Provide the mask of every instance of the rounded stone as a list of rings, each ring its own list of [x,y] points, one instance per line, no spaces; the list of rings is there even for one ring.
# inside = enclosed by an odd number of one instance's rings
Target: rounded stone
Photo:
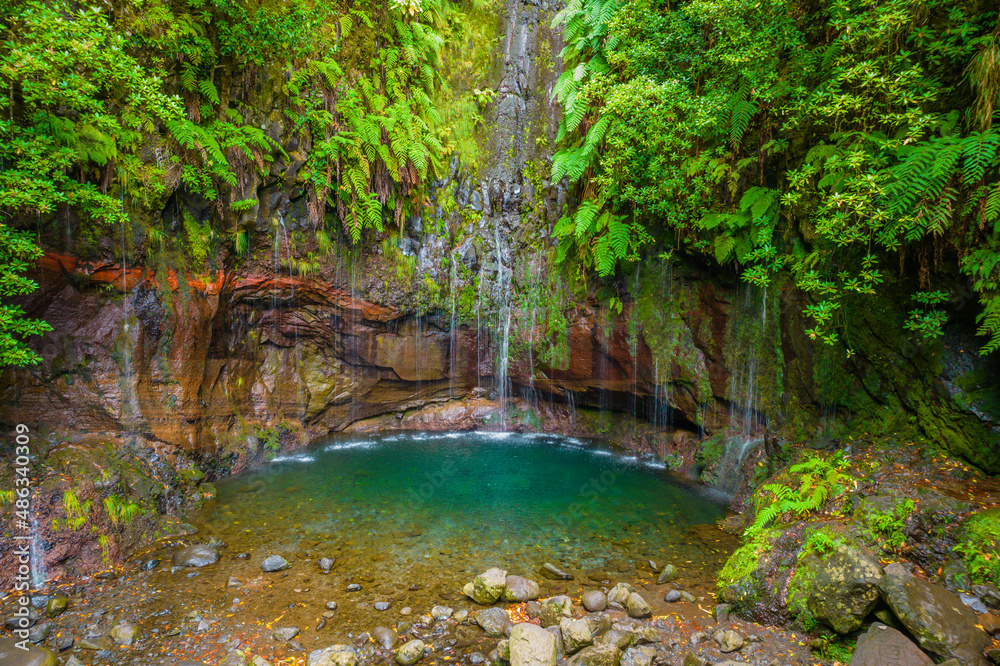
[[[582,596],[581,602],[585,609],[590,612],[599,612],[605,610],[607,607],[607,598],[605,594],[599,590],[591,590],[584,593]]]
[[[400,666],[411,666],[419,661],[423,657],[425,646],[424,642],[418,639],[410,641],[399,648],[396,653],[395,660]]]
[[[264,559],[261,565],[262,570],[265,572],[275,572],[285,570],[290,568],[290,564],[282,557],[278,555],[271,555]]]
[[[196,544],[182,549],[173,553],[171,560],[173,566],[184,567],[201,567],[217,563],[219,560],[219,551],[205,544]]]

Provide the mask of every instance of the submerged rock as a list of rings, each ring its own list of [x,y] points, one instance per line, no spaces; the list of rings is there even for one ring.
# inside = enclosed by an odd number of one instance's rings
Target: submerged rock
[[[401,666],[411,666],[417,662],[423,657],[425,646],[424,642],[418,639],[410,641],[398,649],[394,660]]]
[[[219,666],[246,666],[246,656],[243,651],[234,649],[229,651],[224,659],[220,662]]]
[[[978,617],[973,611],[962,603],[956,595],[937,585],[912,576],[895,573],[883,577],[879,583],[879,588],[885,601],[906,628],[918,641],[921,648],[945,659],[956,658],[965,666],[987,666],[983,651],[990,643],[990,637],[978,626]]]
[[[454,612],[452,608],[444,606],[435,606],[432,608],[431,615],[435,621],[443,621],[451,618]]]
[[[196,544],[182,549],[173,553],[171,560],[173,566],[184,567],[201,567],[217,563],[220,557],[218,550],[205,544]]]
[[[540,570],[541,575],[547,578],[555,580],[573,580],[573,575],[561,569],[550,563],[546,562]]]
[[[672,564],[666,564],[657,579],[656,583],[659,585],[665,584],[676,580],[679,574],[677,568]]]
[[[278,555],[271,555],[264,559],[261,565],[262,570],[265,572],[275,572],[285,570],[290,568],[290,564],[282,557]]]
[[[548,631],[531,623],[521,623],[514,626],[511,632],[508,644],[510,662],[512,666],[555,666],[557,659],[557,648],[555,636]]]
[[[859,637],[852,657],[849,666],[885,666],[887,656],[892,658],[894,662],[908,666],[932,666],[934,662],[919,649],[905,636],[901,632],[876,622],[869,628],[867,632]]]
[[[292,640],[301,633],[298,627],[290,626],[292,627],[285,627],[276,629],[272,634],[272,638],[277,641],[286,642]]]

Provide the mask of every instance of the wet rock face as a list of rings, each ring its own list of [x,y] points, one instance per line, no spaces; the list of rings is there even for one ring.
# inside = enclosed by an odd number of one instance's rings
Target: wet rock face
[[[557,651],[556,638],[551,632],[529,623],[521,623],[514,626],[511,632],[509,643],[510,661],[513,666],[555,666],[557,659]]]
[[[908,631],[916,638],[923,649],[944,659],[956,658],[965,666],[987,666],[988,662],[983,656],[983,651],[991,642],[989,637],[978,625],[978,615],[960,601],[958,597],[940,586],[895,570],[882,578],[878,585],[883,598]]]
[[[18,641],[12,638],[0,638],[0,662],[6,666],[54,666],[58,663],[54,654],[48,649],[29,644],[26,651],[17,646]]]
[[[883,666],[888,663],[895,663],[904,666],[931,666],[935,663],[899,631],[876,622],[858,639],[855,651],[848,666]]]

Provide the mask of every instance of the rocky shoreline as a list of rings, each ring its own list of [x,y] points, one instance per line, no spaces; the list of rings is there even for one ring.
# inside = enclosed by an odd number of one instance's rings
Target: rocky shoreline
[[[465,588],[476,598],[446,590],[414,599],[412,607],[388,601],[382,622],[363,631],[347,633],[345,643],[332,643],[328,637],[349,604],[349,585],[340,603],[332,600],[311,611],[319,618],[313,627],[286,623],[276,604],[274,622],[256,622],[241,611],[238,597],[272,587],[275,583],[244,583],[231,576],[221,596],[236,598],[229,608],[212,607],[180,617],[161,611],[146,615],[146,601],[157,594],[149,585],[154,559],[138,563],[137,571],[115,578],[109,575],[57,585],[54,594],[34,596],[29,631],[38,644],[25,654],[12,650],[13,638],[0,640],[0,654],[10,666],[69,664],[199,664],[229,666],[266,666],[282,662],[321,666],[379,663],[399,665],[461,663],[557,664],[645,666],[652,664],[702,665],[710,663],[783,665],[816,663],[802,634],[742,621],[728,614],[724,604],[714,608],[714,617],[704,609],[712,603],[676,587],[677,568],[665,565],[653,583],[637,588],[630,584],[588,580],[572,589],[578,596],[562,594],[541,598],[542,590],[567,591],[565,581],[540,579],[540,583],[496,569],[486,570]],[[186,576],[220,565],[217,548],[203,544],[175,550],[175,574]],[[258,564],[265,581],[285,579],[292,564],[275,555]],[[312,566],[321,575],[334,565],[329,558],[294,566]],[[6,615],[14,609],[8,598],[0,606]],[[673,602],[654,601],[666,589]]]

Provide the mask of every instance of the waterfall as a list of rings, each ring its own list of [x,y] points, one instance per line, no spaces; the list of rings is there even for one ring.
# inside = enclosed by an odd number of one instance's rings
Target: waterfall
[[[44,588],[47,577],[47,571],[44,559],[44,552],[41,547],[41,540],[39,535],[38,524],[34,515],[32,514],[30,520],[30,552],[31,582],[32,588],[38,590]]]
[[[500,413],[499,422],[501,430],[506,430],[507,424],[507,399],[510,381],[508,376],[509,354],[509,343],[511,319],[511,270],[504,265],[505,253],[501,238],[498,221],[494,234],[497,269],[497,276],[494,291],[494,296],[498,309],[497,329],[500,334],[500,339],[495,366],[495,387]]]
[[[732,495],[738,491],[743,479],[742,468],[747,455],[762,442],[761,431],[767,429],[767,415],[765,406],[766,390],[777,390],[768,380],[771,366],[765,362],[769,353],[774,351],[779,334],[773,310],[769,319],[768,290],[744,286],[736,299],[727,339],[727,358],[732,369],[729,386],[730,407],[728,435],[725,451],[716,469],[716,486]]]
[[[742,467],[748,453],[764,440],[760,438],[738,437],[728,437],[726,444],[726,450],[716,469],[716,480],[714,485],[721,490],[731,495],[736,495],[743,481]]]
[[[457,336],[457,322],[456,318],[457,310],[457,304],[459,299],[457,266],[460,259],[457,252],[453,252],[451,257],[449,281],[449,293],[451,297],[451,305],[449,335],[449,400],[454,398],[454,388],[456,368]]]

